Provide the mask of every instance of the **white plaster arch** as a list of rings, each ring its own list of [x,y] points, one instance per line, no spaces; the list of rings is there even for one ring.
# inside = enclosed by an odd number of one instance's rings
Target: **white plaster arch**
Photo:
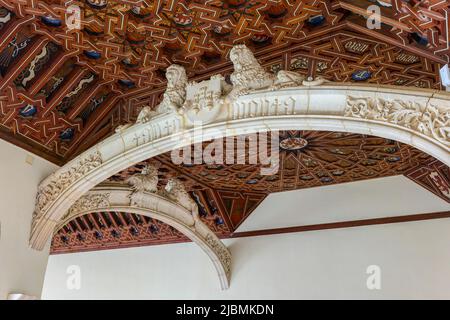
[[[158,115],[153,115],[150,120],[121,129],[114,135],[99,143],[68,163],[41,183],[38,192],[30,242],[33,248],[41,250],[52,235],[54,229],[71,205],[92,188],[114,174],[136,163],[183,146],[213,138],[253,133],[259,131],[298,130],[318,130],[348,132],[374,135],[408,144],[433,156],[450,166],[450,94],[437,91],[388,86],[336,84],[331,83],[317,86],[302,85],[285,88],[253,90],[231,101],[214,99],[210,104],[193,111],[188,109],[184,114],[175,111]],[[194,121],[204,120],[201,132],[194,128]],[[213,87],[210,83],[221,79],[211,79],[207,85]],[[190,136],[191,140],[183,138]]]
[[[70,221],[78,217],[89,213],[111,211],[132,213],[150,217],[172,226],[198,245],[208,256],[212,262],[217,272],[222,290],[228,289],[229,285],[231,270],[231,254],[227,248],[214,233],[200,220],[194,218],[190,211],[179,204],[169,199],[163,195],[145,192],[139,193],[137,197],[133,198],[134,193],[133,189],[127,186],[118,186],[102,185],[94,188],[76,201],[65,214],[59,222],[54,230],[54,235],[66,224]],[[138,200],[131,201],[132,198]]]

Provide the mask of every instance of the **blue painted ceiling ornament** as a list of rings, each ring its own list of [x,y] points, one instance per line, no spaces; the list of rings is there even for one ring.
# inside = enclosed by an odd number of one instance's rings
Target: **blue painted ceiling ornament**
[[[119,84],[128,88],[133,88],[135,85],[136,84],[132,81],[127,79],[119,79],[118,82]]]
[[[224,220],[220,217],[216,217],[214,221],[216,225],[222,225],[224,224]]]
[[[412,39],[419,44],[419,45],[424,46],[428,45],[428,41],[427,37],[416,32],[415,32],[411,34]]]
[[[131,68],[135,68],[139,66],[139,64],[137,63],[133,63],[130,58],[126,58],[122,60],[122,62],[126,67]]]
[[[19,114],[20,116],[28,118],[34,116],[37,112],[37,107],[33,105],[29,104],[27,104],[27,105],[19,109]]]
[[[55,27],[60,27],[62,25],[62,21],[60,19],[50,16],[43,16],[42,18],[41,16],[41,21],[48,26]]]
[[[358,70],[353,73],[351,77],[354,81],[365,81],[371,78],[372,74],[370,71],[366,70]]]
[[[74,135],[74,129],[72,128],[67,128],[61,132],[59,136],[60,140],[65,141],[69,141],[73,139]]]
[[[97,51],[93,50],[88,50],[84,51],[84,53],[88,58],[95,59],[100,59],[101,57],[101,53]]]
[[[325,17],[322,15],[316,15],[311,17],[307,20],[308,24],[315,27],[318,26],[322,25],[325,21]]]

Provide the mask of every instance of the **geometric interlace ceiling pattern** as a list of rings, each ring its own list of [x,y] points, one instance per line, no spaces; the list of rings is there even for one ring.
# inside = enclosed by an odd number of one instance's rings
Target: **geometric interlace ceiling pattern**
[[[190,79],[202,79],[219,72],[228,76],[232,68],[228,58],[229,51],[234,44],[243,43],[249,46],[263,66],[269,70],[295,70],[313,77],[319,75],[334,81],[364,82],[440,89],[439,68],[449,61],[449,40],[447,20],[450,4],[445,0],[415,1],[383,0],[382,17],[381,29],[367,29],[366,8],[377,1],[359,0],[272,0],[261,1],[231,0],[223,1],[203,0],[128,1],[96,0],[75,1],[55,0],[33,1],[0,0],[0,135],[57,163],[61,164],[113,132],[116,126],[134,120],[139,110],[145,105],[156,106],[165,87],[164,71],[172,62],[185,66]],[[79,28],[69,29],[65,11],[69,5],[77,5],[80,9],[81,22]]]
[[[182,181],[198,206],[201,219],[221,238],[230,236],[243,221],[269,193],[328,185],[353,181],[403,174],[413,179],[420,178],[420,183],[428,189],[428,169],[437,166],[437,170],[444,174],[444,181],[449,181],[448,167],[438,162],[428,155],[408,145],[382,138],[364,135],[346,133],[313,131],[281,131],[279,135],[279,147],[280,169],[275,175],[260,175],[260,166],[249,163],[248,152],[244,164],[209,164],[175,165],[171,159],[171,154],[167,153],[137,164],[109,178],[105,183],[112,184],[123,184],[132,175],[140,172],[147,162],[159,165],[159,181],[160,187],[164,186],[168,179],[175,176]],[[80,251],[188,241],[186,237],[169,226],[147,217],[118,212],[104,212],[84,215],[69,222],[52,238],[52,253]],[[248,150],[248,139],[244,147]]]

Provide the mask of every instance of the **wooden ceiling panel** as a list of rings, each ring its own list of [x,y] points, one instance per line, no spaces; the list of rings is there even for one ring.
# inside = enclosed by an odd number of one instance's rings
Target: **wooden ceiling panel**
[[[321,75],[330,80],[401,85],[440,89],[438,68],[449,61],[447,17],[450,5],[445,1],[383,1],[381,29],[367,29],[367,7],[377,1],[328,0],[324,1],[309,0],[303,1],[267,0],[188,1],[180,0],[130,2],[115,0],[93,1],[89,0],[69,2],[80,8],[81,18],[80,28],[70,29],[66,2],[61,0],[33,1],[0,0],[0,124],[5,132],[10,131],[10,140],[28,141],[29,149],[53,161],[58,157],[58,164],[65,162],[87,147],[84,141],[87,136],[105,136],[104,122],[110,120],[117,109],[125,107],[127,112],[121,121],[132,121],[143,104],[156,105],[165,84],[164,71],[172,62],[184,65],[191,79],[204,79],[218,72],[229,74],[232,70],[227,55],[233,44],[246,43],[268,70],[290,69],[312,76]],[[114,130],[111,119],[110,134]]]

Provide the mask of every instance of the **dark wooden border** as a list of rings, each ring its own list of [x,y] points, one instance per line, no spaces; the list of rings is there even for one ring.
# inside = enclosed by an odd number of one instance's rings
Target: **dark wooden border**
[[[365,226],[387,224],[418,221],[447,218],[450,218],[450,211],[444,211],[442,212],[429,213],[399,216],[379,218],[360,220],[349,221],[328,223],[312,225],[299,226],[282,228],[259,230],[243,232],[237,232],[232,234],[227,238],[234,238],[258,236],[302,232],[323,230],[345,228]]]

